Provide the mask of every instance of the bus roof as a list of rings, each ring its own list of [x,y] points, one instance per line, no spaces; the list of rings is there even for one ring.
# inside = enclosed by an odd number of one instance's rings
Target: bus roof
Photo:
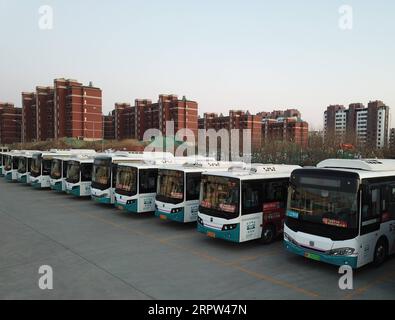
[[[82,163],[93,163],[94,161],[94,156],[88,155],[77,155],[79,156],[75,156],[68,159],[68,161],[72,161]]]
[[[97,158],[109,159],[110,158],[114,161],[118,160],[122,160],[130,158],[133,159],[173,159],[174,157],[172,153],[168,152],[131,152],[119,151],[117,152],[111,152],[99,153],[97,154]]]
[[[208,172],[203,174],[208,175],[212,175],[231,178],[234,178],[242,180],[271,179],[276,178],[289,178],[292,172],[297,169],[301,168],[300,166],[292,165],[263,164],[253,164],[244,168],[231,168],[225,172],[221,171],[217,172]]]
[[[179,159],[175,158],[172,160],[161,159],[147,160],[142,161],[144,162],[135,163],[127,162],[119,164],[118,167],[126,167],[145,168],[167,168],[169,167],[174,168],[175,166],[180,167],[182,167],[183,162],[178,160],[181,160]]]
[[[369,178],[389,176],[395,176],[395,160],[391,159],[329,159],[321,162],[317,165],[317,169],[321,169],[334,171],[347,172],[352,172],[358,174],[361,179],[365,178]]]
[[[176,164],[167,166],[162,169],[171,170],[182,171],[187,173],[190,172],[195,172],[216,171],[220,171],[224,170],[225,171],[233,167],[244,167],[246,164],[239,162],[212,161],[199,161],[195,162],[188,162],[181,164]]]
[[[85,156],[83,155],[89,156],[93,156],[97,153],[93,150],[80,150],[74,149],[76,150],[58,150],[42,151],[38,151],[34,154],[37,156],[41,156],[43,158],[49,158],[51,159],[55,157],[66,156],[64,157],[70,156],[68,157]]]

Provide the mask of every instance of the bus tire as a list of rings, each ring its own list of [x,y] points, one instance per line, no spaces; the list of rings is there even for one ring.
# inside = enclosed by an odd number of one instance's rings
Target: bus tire
[[[377,243],[375,248],[374,255],[373,265],[376,267],[378,267],[382,265],[385,261],[388,255],[388,246],[387,242],[385,238],[380,238]]]
[[[276,236],[276,230],[274,226],[272,225],[265,225],[262,230],[261,241],[265,244],[269,244],[273,242]]]

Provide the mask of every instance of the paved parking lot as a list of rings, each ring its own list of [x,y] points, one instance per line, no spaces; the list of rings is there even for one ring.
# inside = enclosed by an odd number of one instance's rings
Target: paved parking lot
[[[281,240],[267,247],[257,242],[235,244],[207,238],[195,231],[195,226],[162,221],[151,215],[138,216],[130,215],[112,208],[96,204],[89,200],[79,199],[45,190],[37,190],[15,183],[7,183],[0,178],[0,299],[304,299],[395,299],[395,258],[390,259],[382,268],[365,267],[354,275],[354,291],[341,291],[338,286],[338,268],[289,254],[283,249]],[[43,264],[53,267],[54,289],[45,291],[38,289],[39,269]]]

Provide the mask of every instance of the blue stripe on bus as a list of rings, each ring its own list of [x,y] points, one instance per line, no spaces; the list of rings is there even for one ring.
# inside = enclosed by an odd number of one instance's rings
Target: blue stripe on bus
[[[155,216],[160,217],[165,217],[169,220],[179,222],[184,223],[185,219],[185,213],[184,209],[177,213],[165,212],[157,209],[155,212]]]
[[[240,242],[240,224],[237,224],[237,225],[236,229],[232,230],[228,230],[224,231],[201,225],[203,224],[198,223],[198,227],[197,228],[198,232],[205,234],[211,237],[238,243]]]
[[[288,241],[284,240],[284,245],[287,250],[292,253],[308,258],[337,266],[341,266],[348,265],[355,269],[357,268],[358,261],[358,257],[352,256],[353,257],[347,256],[334,256],[323,253],[320,253],[312,250],[308,250],[294,244]]]

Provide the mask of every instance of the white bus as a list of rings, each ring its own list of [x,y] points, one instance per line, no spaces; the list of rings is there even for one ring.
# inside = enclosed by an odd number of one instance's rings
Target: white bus
[[[72,157],[80,155],[84,155],[93,156],[96,154],[95,150],[89,150],[71,149],[68,155],[63,154],[62,156],[57,156],[53,158],[51,162],[50,181],[50,186],[51,190],[58,192],[66,192],[66,186],[67,170],[68,160]]]
[[[128,164],[118,164],[115,189],[115,205],[118,209],[125,210],[132,213],[136,213],[155,212],[155,202],[157,187],[158,170],[167,166],[173,166],[177,163],[184,163],[186,158],[175,158],[168,160],[161,160],[145,161],[144,163]]]
[[[51,164],[50,179],[50,189],[56,192],[65,192],[66,190],[67,167],[69,159],[71,157],[54,157],[52,160]]]
[[[21,153],[18,159],[18,160],[17,181],[24,184],[30,184],[30,177],[31,165],[34,152],[35,153],[40,152],[38,151],[29,151],[31,150]]]
[[[50,188],[50,177],[52,161],[55,157],[64,156],[70,156],[71,152],[70,150],[52,150],[44,152],[40,152],[33,154],[32,162],[31,166],[30,181],[32,187],[35,188],[42,189],[46,188]]]
[[[66,193],[79,197],[90,197],[91,195],[92,172],[94,157],[86,155],[81,155],[81,156],[70,158],[68,161],[67,169],[66,188]]]
[[[198,213],[201,177],[203,172],[212,171],[225,171],[234,166],[244,167],[245,163],[210,161],[196,161],[177,166],[160,169],[158,173],[158,180],[156,200],[156,208],[155,215],[163,220],[171,220],[183,223],[196,222]]]
[[[336,160],[326,160],[318,164],[317,168],[307,168],[296,170],[291,175],[288,206],[284,232],[285,248],[291,252],[318,261],[340,266],[348,265],[356,269],[373,262],[376,266],[382,264],[388,255],[395,253],[395,160],[352,160],[338,159]]]
[[[17,173],[19,162],[19,156],[22,151],[17,151],[13,150],[13,151],[5,153],[4,156],[4,164],[3,171],[5,179],[10,182],[17,181]]]
[[[115,188],[117,172],[117,167],[122,164],[131,163],[142,163],[148,161],[148,162],[162,159],[166,161],[171,161],[175,158],[171,153],[157,152],[140,152],[136,153],[130,152],[117,152],[113,154],[102,154],[97,156],[94,161],[92,176],[91,196],[94,201],[105,204],[115,204]]]
[[[198,231],[212,238],[216,238],[239,243],[257,239],[261,239],[266,244],[271,243],[283,230],[287,200],[287,194],[290,176],[293,170],[300,167],[291,165],[253,164],[252,166],[243,170],[231,169],[227,172],[209,172],[203,174],[201,187],[198,219]]]

